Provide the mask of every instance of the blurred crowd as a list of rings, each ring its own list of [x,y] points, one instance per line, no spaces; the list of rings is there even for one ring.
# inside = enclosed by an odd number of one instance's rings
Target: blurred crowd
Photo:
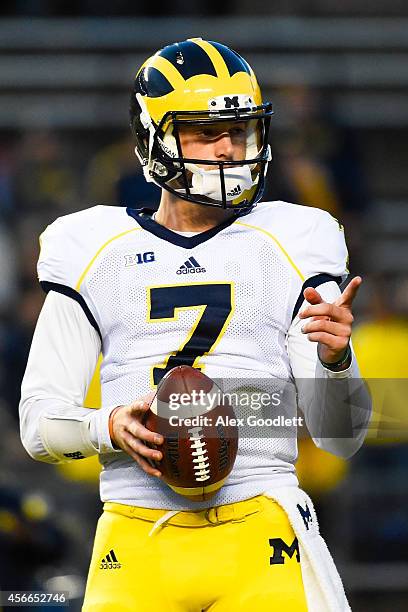
[[[94,526],[101,509],[97,489],[98,465],[93,459],[61,467],[35,463],[27,456],[19,441],[17,413],[21,381],[35,324],[44,298],[37,281],[38,236],[56,217],[99,203],[132,207],[157,206],[160,194],[155,186],[146,184],[134,155],[131,137],[126,133],[111,132],[94,134],[45,131],[5,132],[0,139],[0,425],[3,434],[0,449],[0,578],[2,589],[65,587],[78,596],[78,611],[90,553]],[[408,466],[407,446],[404,437],[404,379],[408,379],[408,367],[405,354],[408,343],[408,270],[383,269],[379,275],[377,262],[367,257],[367,223],[373,213],[373,194],[368,193],[369,174],[362,161],[357,136],[343,126],[316,93],[299,86],[282,91],[286,99],[284,127],[272,128],[271,141],[274,160],[271,164],[266,199],[280,199],[324,208],[344,223],[350,252],[351,273],[362,273],[366,283],[357,302],[358,318],[354,338],[363,376],[390,381],[371,384],[376,406],[368,444],[349,464],[316,449],[308,438],[300,441],[299,476],[304,487],[313,494],[319,505],[323,532],[337,552],[340,562],[401,561],[408,543],[407,494],[403,475]],[[342,521],[339,516],[335,528],[328,518],[334,503],[345,510]]]
[[[75,0],[54,2],[50,0],[4,0],[1,5],[0,14],[9,15],[19,15],[43,17],[57,16],[62,17],[89,16],[93,17],[108,16],[139,15],[157,16],[157,7],[147,0],[138,0],[137,2],[129,0],[117,0],[113,2],[106,0]],[[187,5],[180,0],[174,0],[168,8],[164,6],[160,8],[161,14],[185,14],[192,15],[205,13],[228,14],[234,6],[233,0],[225,0],[221,5],[213,0],[206,0],[205,7],[201,0],[191,0]]]
[[[243,0],[225,0],[221,3],[214,0],[192,0],[188,3],[177,0],[168,5],[164,4],[159,7],[147,0],[117,0],[113,2],[106,0],[60,0],[56,2],[49,0],[3,0],[0,9],[0,14],[47,17],[54,16],[72,17],[81,16],[122,16],[139,15],[157,16],[159,10],[161,15],[201,15],[242,13],[241,14],[255,13],[307,15],[311,16],[324,14],[335,15],[407,15],[407,6],[405,0],[394,0],[390,3],[386,0],[377,0],[368,4],[365,0],[309,0],[282,0],[272,3],[265,3],[260,0],[253,0],[250,6]]]

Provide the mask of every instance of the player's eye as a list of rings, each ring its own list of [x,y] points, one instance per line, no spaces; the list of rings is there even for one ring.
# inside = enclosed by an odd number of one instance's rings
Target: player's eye
[[[201,135],[206,138],[212,138],[216,136],[216,133],[213,128],[203,128],[200,132]]]
[[[230,132],[232,135],[241,136],[247,135],[246,134],[246,128],[242,126],[238,126],[231,129]]]

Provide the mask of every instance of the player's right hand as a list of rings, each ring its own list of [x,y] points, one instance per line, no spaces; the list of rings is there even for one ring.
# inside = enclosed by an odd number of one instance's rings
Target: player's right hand
[[[150,448],[143,443],[146,442],[156,445],[162,444],[164,438],[159,434],[151,431],[143,426],[141,422],[146,411],[149,409],[152,398],[152,393],[139,399],[128,405],[120,406],[112,411],[110,418],[110,429],[112,442],[116,447],[120,448],[135,460],[146,473],[157,477],[161,477],[161,472],[150,465],[147,460],[148,459],[159,461],[162,459],[162,453],[158,450]]]

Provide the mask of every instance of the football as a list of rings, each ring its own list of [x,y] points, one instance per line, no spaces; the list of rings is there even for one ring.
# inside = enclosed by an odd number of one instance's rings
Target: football
[[[142,422],[150,430],[160,433],[164,438],[163,444],[158,447],[163,455],[161,461],[151,463],[161,471],[163,481],[177,493],[193,501],[208,500],[222,487],[233,467],[238,447],[238,434],[233,407],[225,400],[219,387],[207,376],[198,370],[189,366],[183,365],[171,369],[158,385],[157,392]]]

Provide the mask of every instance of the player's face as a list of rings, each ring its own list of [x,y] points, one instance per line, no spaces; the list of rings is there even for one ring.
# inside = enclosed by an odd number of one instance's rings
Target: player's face
[[[193,159],[205,159],[217,161],[232,161],[245,159],[247,140],[247,122],[223,122],[206,125],[183,125],[179,127],[179,133],[180,141],[183,157]],[[213,169],[213,166],[209,166],[201,163],[199,166],[205,169]]]

